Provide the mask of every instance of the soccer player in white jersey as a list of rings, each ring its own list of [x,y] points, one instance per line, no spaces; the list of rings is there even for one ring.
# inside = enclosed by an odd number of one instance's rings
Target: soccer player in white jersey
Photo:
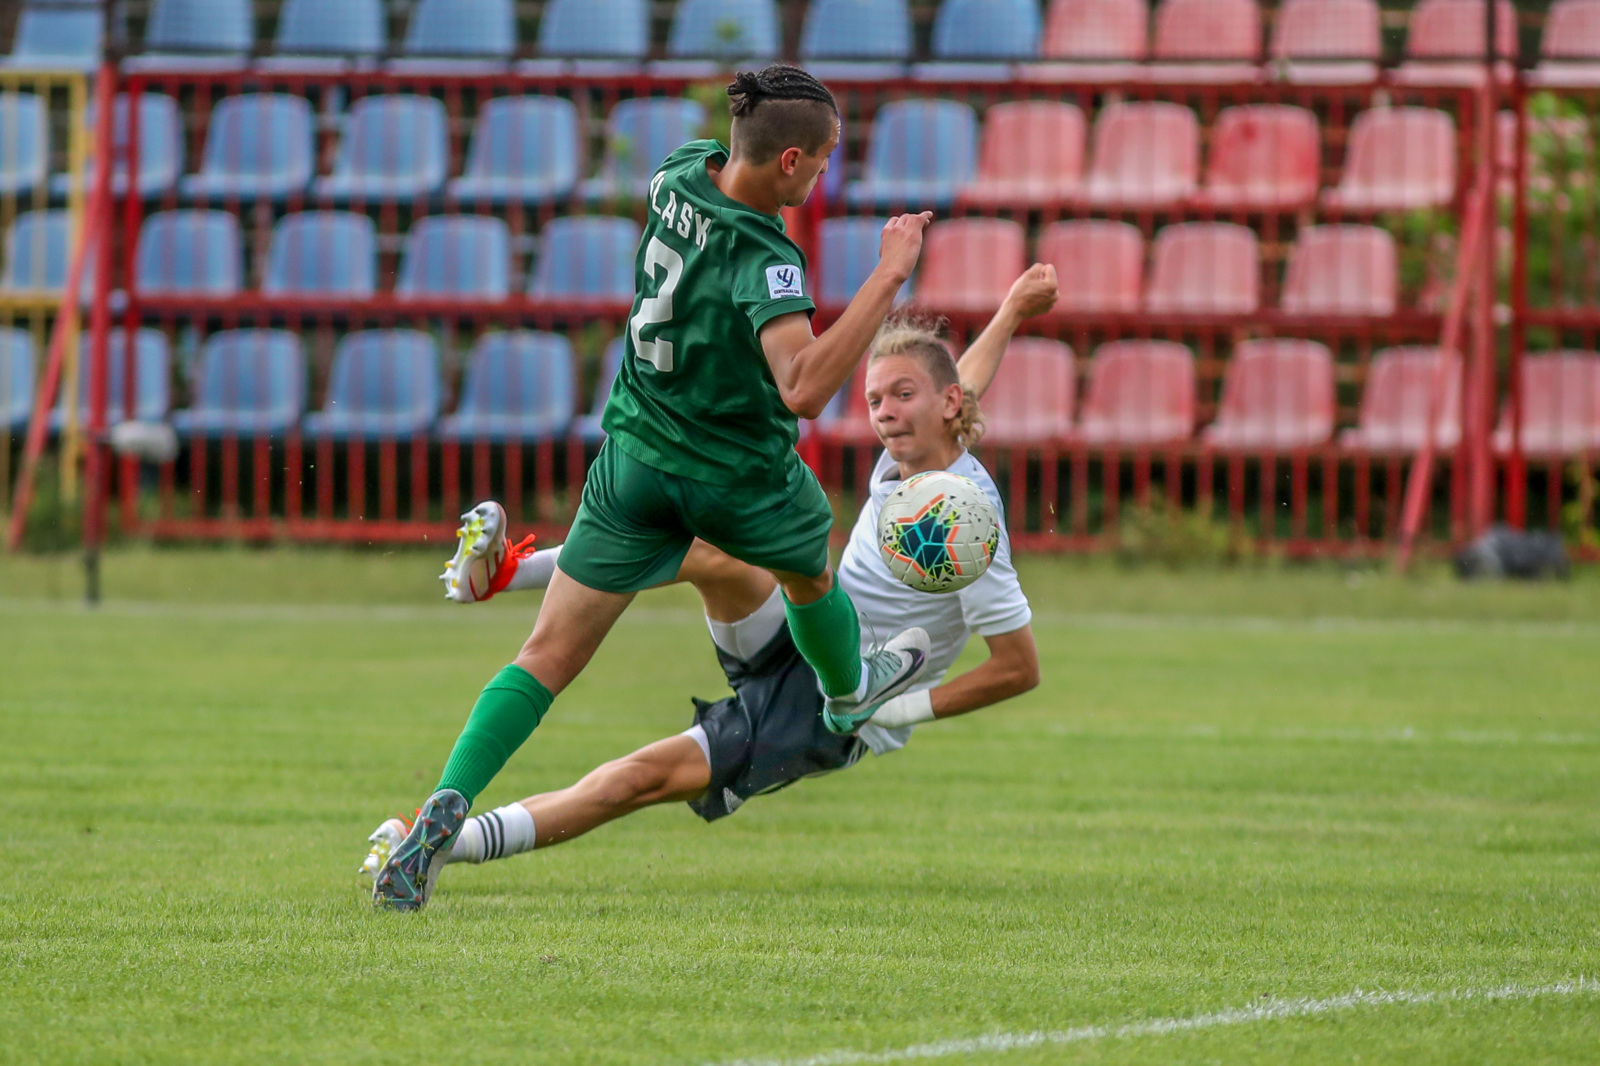
[[[809,776],[847,768],[867,749],[879,755],[904,747],[915,724],[975,711],[1031,689],[1039,680],[1030,609],[1013,568],[1001,497],[990,474],[967,449],[983,433],[978,399],[992,381],[1013,333],[1023,319],[1053,307],[1057,291],[1053,267],[1034,265],[1015,282],[998,314],[957,363],[930,324],[912,319],[891,320],[874,340],[864,384],[873,428],[884,446],[837,576],[863,617],[863,641],[913,625],[924,627],[931,639],[930,660],[917,688],[889,701],[852,735],[838,735],[824,725],[824,701],[814,673],[789,636],[778,585],[772,576],[697,540],[676,576],[701,592],[713,643],[735,694],[710,704],[697,699],[691,728],[602,765],[568,788],[541,794],[469,819],[448,861],[477,863],[572,839],[606,822],[653,804],[684,801],[707,822],[727,816],[749,799]],[[916,592],[895,579],[881,558],[875,531],[884,498],[906,477],[937,468],[970,477],[987,493],[1001,517],[1001,540],[987,573],[965,589],[942,597]],[[460,549],[443,576],[449,598],[474,603],[506,590],[541,588],[550,580],[560,548],[512,547],[504,536],[505,513],[491,501],[464,515]],[[402,819],[391,819],[375,832],[364,870],[373,874],[408,830]],[[949,681],[944,676],[974,633],[988,644],[989,659]]]

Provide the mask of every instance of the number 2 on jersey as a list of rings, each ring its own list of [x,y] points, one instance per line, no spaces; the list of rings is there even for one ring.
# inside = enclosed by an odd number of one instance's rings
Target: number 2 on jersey
[[[673,298],[685,266],[682,255],[653,236],[646,247],[644,269],[651,279],[655,281],[658,267],[666,272],[655,296],[642,298],[638,310],[630,320],[630,331],[637,357],[650,363],[660,372],[671,372],[674,366],[672,341],[658,337],[649,341],[641,339],[641,331],[644,327],[669,323],[673,315]]]

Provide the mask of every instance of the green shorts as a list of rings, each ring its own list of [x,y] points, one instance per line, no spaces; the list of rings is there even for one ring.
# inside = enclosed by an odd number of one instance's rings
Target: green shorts
[[[811,470],[791,451],[780,484],[756,487],[716,485],[664,472],[635,458],[608,439],[590,468],[579,508],[557,564],[562,571],[585,586],[607,592],[636,592],[674,579],[695,537],[753,566],[814,577],[827,569],[829,539],[834,519],[831,505]]]

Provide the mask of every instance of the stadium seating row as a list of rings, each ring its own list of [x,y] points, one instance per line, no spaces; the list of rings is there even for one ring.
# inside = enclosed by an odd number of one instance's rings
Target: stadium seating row
[[[185,176],[181,117],[176,100],[159,93],[139,94],[139,171],[135,187],[140,196],[155,197],[176,188],[190,201],[279,200],[306,194],[331,202],[410,200],[445,192],[450,199],[481,204],[538,203],[578,193],[589,201],[642,195],[652,171],[671,150],[696,136],[706,117],[700,104],[682,98],[640,98],[620,101],[607,118],[607,152],[595,177],[578,182],[579,139],[577,113],[570,100],[536,96],[501,97],[486,102],[480,111],[462,175],[447,182],[447,113],[441,100],[414,94],[374,95],[356,101],[344,119],[344,129],[331,174],[316,178],[315,122],[310,104],[303,97],[282,93],[242,94],[219,100],[211,112],[199,172]],[[0,193],[26,195],[45,182],[49,155],[44,100],[30,92],[0,95]],[[127,190],[129,157],[128,97],[119,95],[114,105],[113,191]],[[71,178],[57,174],[51,191],[65,194]]]
[[[1254,231],[1231,223],[1182,223],[1157,232],[1147,286],[1144,281],[1146,250],[1142,233],[1129,223],[1077,219],[1044,227],[1035,258],[1056,265],[1062,288],[1061,310],[1075,313],[1248,314],[1260,310],[1261,261]],[[1281,308],[1295,314],[1382,317],[1396,311],[1398,264],[1394,238],[1385,230],[1365,225],[1329,225],[1303,228],[1289,257]],[[349,301],[378,292],[378,239],[373,221],[361,213],[312,211],[286,215],[274,226],[259,287],[266,295]],[[1019,223],[1001,219],[953,219],[932,225],[915,284],[903,296],[945,313],[992,313],[1028,262],[1026,231]],[[511,294],[512,242],[504,221],[486,215],[445,216],[418,219],[405,239],[395,290],[399,296],[499,300]],[[155,213],[145,221],[134,255],[135,286],[146,296],[229,297],[245,289],[239,217],[212,209]],[[538,301],[619,305],[631,302],[639,227],[630,219],[607,216],[562,216],[542,229],[525,292]],[[0,292],[59,292],[66,280],[69,216],[57,210],[22,213],[9,228]],[[822,222],[811,284],[819,305],[832,310],[849,302],[875,266],[883,218],[847,217]]]
[[[654,168],[673,148],[697,135],[706,117],[699,103],[681,98],[634,98],[617,103],[606,120],[606,152],[595,177],[579,182],[579,118],[570,100],[539,96],[499,97],[485,103],[476,120],[462,175],[447,181],[447,115],[442,101],[416,94],[376,95],[357,100],[348,113],[331,175],[317,177],[313,114],[306,99],[286,94],[243,94],[219,100],[212,112],[199,172],[184,177],[178,105],[170,96],[140,95],[139,193],[150,198],[176,188],[191,202],[282,200],[303,195],[334,204],[428,199],[443,191],[449,200],[470,205],[540,204],[576,195],[591,202],[643,196]],[[980,140],[978,114],[964,102],[918,98],[887,103],[875,115],[863,177],[845,187],[845,200],[857,208],[1035,208],[1293,210],[1316,203],[1321,177],[1322,133],[1311,110],[1264,103],[1226,108],[1218,114],[1202,183],[1200,123],[1190,108],[1164,101],[1110,103],[1097,113],[1091,139],[1083,111],[1072,103],[1039,100],[1004,102],[988,109]],[[1445,111],[1416,107],[1378,107],[1361,112],[1353,122],[1340,183],[1321,195],[1325,207],[1348,212],[1407,210],[1447,204],[1456,190],[1457,140],[1453,120]],[[0,175],[0,192],[28,193],[46,178],[45,114],[37,95],[0,96],[0,144],[13,148]],[[115,191],[127,188],[127,97],[117,100]],[[68,178],[59,174],[55,191],[65,191]]]
[[[486,333],[472,348],[455,413],[441,418],[443,390],[438,350],[428,333],[400,329],[351,332],[337,346],[323,409],[306,415],[306,362],[298,336],[281,330],[233,330],[214,333],[203,346],[194,378],[194,406],[171,415],[174,428],[188,436],[280,436],[297,426],[310,440],[405,439],[433,431],[443,440],[531,441],[567,435],[599,439],[599,419],[624,352],[620,337],[608,347],[592,412],[577,419],[573,348],[563,336],[525,331]],[[1186,346],[1168,341],[1128,340],[1102,344],[1090,362],[1087,392],[1079,409],[1073,352],[1064,343],[1036,338],[1016,339],[985,402],[991,445],[1016,446],[1074,442],[1100,447],[1164,446],[1191,440],[1197,424],[1194,355]],[[1200,441],[1223,452],[1278,452],[1324,445],[1333,437],[1335,417],[1333,358],[1326,347],[1310,340],[1270,339],[1241,342],[1229,360],[1217,416]],[[1450,385],[1438,422],[1438,445],[1449,448],[1459,441],[1460,358],[1436,348],[1393,348],[1374,353],[1356,426],[1339,434],[1340,447],[1356,454],[1414,453],[1423,443],[1441,360]],[[1523,367],[1524,452],[1554,458],[1600,447],[1600,353],[1561,351],[1528,356]],[[155,420],[167,415],[171,359],[163,333],[143,328],[135,337],[138,417]],[[13,430],[26,420],[34,354],[26,331],[0,332],[0,381],[11,384],[4,414]],[[870,416],[860,389],[853,386],[820,427],[842,443],[871,442]],[[109,395],[123,397],[124,339],[117,331],[111,344]],[[1510,449],[1509,408],[1494,436],[1502,454]]]
[[[1047,225],[1040,234],[1035,260],[1055,265],[1061,283],[1058,310],[1070,313],[1135,313],[1186,315],[1251,314],[1261,309],[1261,261],[1256,233],[1232,223],[1181,223],[1157,231],[1145,283],[1145,243],[1140,230],[1126,223],[1100,220],[1075,220]],[[1386,316],[1394,314],[1398,300],[1396,244],[1388,231],[1365,225],[1328,225],[1303,228],[1290,254],[1280,306],[1287,313],[1336,316]],[[929,229],[913,295],[916,304],[945,313],[991,313],[1000,306],[1010,285],[1028,264],[1026,236],[1021,224],[1003,219],[956,219],[936,223]],[[825,271],[832,241],[874,246],[882,220],[842,219],[824,223],[820,240]],[[875,261],[860,253],[846,264],[840,289],[825,272],[817,290],[825,304],[848,301]]]
[[[598,440],[598,419],[622,356],[622,340],[616,339],[605,354],[604,378],[592,414],[573,420],[577,398],[573,350],[567,338],[556,334],[525,331],[486,333],[472,349],[455,412],[441,419],[443,385],[438,347],[429,333],[406,329],[351,332],[340,342],[331,367],[324,409],[306,414],[307,362],[300,337],[284,330],[229,330],[212,334],[202,347],[192,375],[193,406],[172,413],[171,422],[180,434],[195,436],[281,436],[297,426],[311,439],[406,438],[433,431],[445,439],[539,440],[574,432]],[[35,354],[28,331],[0,329],[0,414],[13,432],[26,423],[31,403]],[[134,351],[137,418],[163,420],[170,409],[171,354],[167,339],[158,329],[137,330]],[[126,361],[125,333],[114,329],[108,351],[109,420],[121,421]],[[80,377],[80,418],[87,418],[88,381]],[[59,404],[52,423],[58,428],[65,417]],[[88,336],[81,341],[80,358],[87,358]]]
[[[374,222],[365,215],[340,211],[314,211],[285,215],[273,228],[260,290],[270,295],[358,300],[378,292],[378,238]],[[134,273],[138,291],[149,296],[229,296],[244,290],[242,239],[238,215],[221,210],[180,210],[156,213],[145,219],[134,254]],[[505,222],[492,216],[448,215],[418,219],[406,237],[394,290],[401,296],[495,300],[510,295],[511,237]],[[626,304],[633,298],[633,262],[640,230],[633,220],[608,216],[565,216],[553,219],[544,227],[525,290],[530,297],[552,301],[601,301]],[[59,292],[66,283],[70,218],[65,210],[20,213],[8,229],[0,292]],[[84,279],[83,296],[92,292],[92,279]]]
[[[1196,431],[1197,385],[1193,353],[1184,345],[1168,341],[1128,340],[1101,344],[1090,361],[1087,392],[1079,405],[1073,351],[1062,342],[1021,337],[1012,343],[996,381],[984,398],[987,444],[1022,447],[1050,442],[1121,449],[1188,442]],[[1229,358],[1215,420],[1201,430],[1200,442],[1219,451],[1241,453],[1282,452],[1325,445],[1334,437],[1335,383],[1333,354],[1321,343],[1294,339],[1257,339],[1240,342]],[[1461,358],[1455,353],[1425,346],[1382,349],[1372,356],[1356,425],[1338,434],[1338,447],[1353,454],[1388,455],[1415,453],[1425,443],[1438,371],[1444,370],[1447,390],[1437,421],[1435,444],[1446,449],[1460,442]],[[1600,448],[1600,354],[1575,350],[1526,355],[1522,367],[1522,450],[1529,457],[1552,459]],[[839,441],[871,441],[870,415],[860,388],[850,388],[843,417],[824,430]],[[1500,455],[1511,452],[1510,403],[1503,407],[1492,444]]]
[[[1322,134],[1311,110],[1287,105],[1250,105],[1227,108],[1218,114],[1203,187],[1201,183],[1199,122],[1191,108],[1165,101],[1113,102],[1098,111],[1091,140],[1082,111],[1072,103],[1022,100],[990,107],[979,146],[977,114],[966,104],[948,100],[914,99],[885,104],[876,114],[863,179],[848,186],[844,198],[855,207],[963,208],[982,209],[1074,206],[1103,209],[1169,209],[1186,206],[1218,210],[1280,210],[1304,208],[1316,202],[1321,176]],[[1452,118],[1441,110],[1417,107],[1379,107],[1361,112],[1352,124],[1341,181],[1321,197],[1328,209],[1353,212],[1408,210],[1448,204],[1456,187],[1457,138]]]
[[[932,78],[1010,77],[1010,63],[1029,62],[1023,76],[1080,80],[1170,79],[1235,81],[1256,77],[1263,57],[1263,14],[1256,0],[1159,0],[1152,19],[1146,0],[1050,0],[1042,20],[1038,0],[942,0],[934,21],[929,62],[911,66],[911,75]],[[1267,54],[1289,80],[1327,83],[1371,80],[1383,49],[1378,0],[1285,0],[1276,10]],[[907,0],[811,0],[797,49],[800,59],[831,79],[881,80],[902,75],[915,53]],[[618,73],[637,72],[652,53],[649,0],[546,0],[535,43],[537,58],[519,64],[532,73],[560,72],[575,63]],[[519,49],[513,0],[419,0],[391,68],[404,72],[503,69]],[[343,70],[352,62],[373,65],[388,49],[382,0],[285,0],[279,10],[272,56],[255,61],[267,70]],[[774,58],[784,50],[776,0],[679,0],[661,59],[645,65],[651,73],[696,76],[717,69],[702,57],[736,60]],[[129,65],[151,69],[241,68],[256,45],[252,0],[154,0],[143,39],[147,52]],[[1485,0],[1422,0],[1410,17],[1401,79],[1430,84],[1467,84],[1482,75],[1469,61],[1485,53]],[[56,1],[22,10],[10,66],[92,66],[101,48],[102,22],[92,7],[73,9]],[[1557,0],[1551,6],[1541,46],[1542,76],[1593,84],[1600,79],[1600,0]],[[1515,11],[1510,0],[1499,0],[1497,49],[1505,57],[1517,54]]]

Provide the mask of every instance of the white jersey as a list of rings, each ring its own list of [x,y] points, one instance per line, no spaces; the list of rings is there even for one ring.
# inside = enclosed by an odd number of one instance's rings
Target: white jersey
[[[996,508],[1000,531],[999,543],[989,569],[973,584],[953,594],[931,594],[915,591],[894,577],[881,556],[877,532],[880,513],[885,500],[900,482],[898,465],[885,453],[881,454],[871,475],[869,500],[863,505],[838,568],[838,580],[863,617],[862,648],[915,625],[924,628],[930,636],[931,652],[928,668],[911,691],[931,688],[939,684],[972,635],[988,637],[1016,631],[1031,622],[1031,610],[1014,569],[1002,501],[991,475],[969,452],[963,451],[947,470],[970,479],[981,487]],[[909,737],[911,727],[889,730],[867,723],[859,735],[877,755],[903,746]]]

